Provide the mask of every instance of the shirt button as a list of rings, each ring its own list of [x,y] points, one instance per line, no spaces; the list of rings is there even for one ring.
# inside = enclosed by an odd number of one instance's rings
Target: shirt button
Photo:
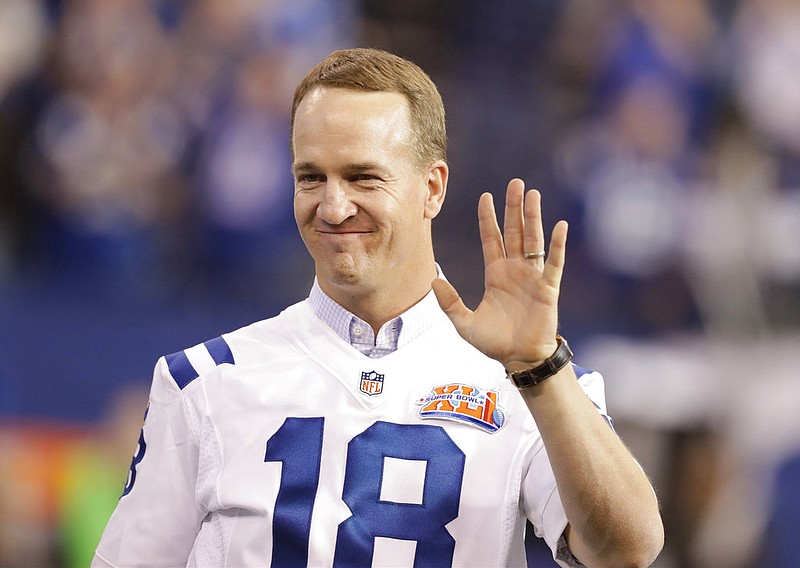
[[[362,331],[363,330],[359,327],[355,327],[357,328],[354,328],[354,334],[357,335],[361,335]]]

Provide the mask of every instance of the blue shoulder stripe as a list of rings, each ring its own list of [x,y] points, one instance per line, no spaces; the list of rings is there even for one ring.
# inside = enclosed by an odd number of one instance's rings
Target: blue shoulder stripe
[[[226,341],[221,336],[205,342],[204,344],[208,350],[212,358],[217,365],[224,364],[222,363],[236,364],[232,353]]]
[[[168,355],[165,357],[170,373],[181,390],[183,389],[194,380],[199,377],[200,373],[192,364],[189,360],[185,350]],[[203,343],[216,366],[227,363],[230,364],[236,364],[231,349],[225,340],[221,336]]]
[[[200,375],[194,368],[188,359],[184,351],[179,351],[165,357],[170,372],[178,386],[181,390]]]

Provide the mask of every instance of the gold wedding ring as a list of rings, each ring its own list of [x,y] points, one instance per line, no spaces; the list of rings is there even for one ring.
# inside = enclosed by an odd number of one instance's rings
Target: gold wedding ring
[[[525,252],[523,256],[524,256],[525,259],[535,259],[544,257],[546,253],[543,249],[542,251],[536,252]]]

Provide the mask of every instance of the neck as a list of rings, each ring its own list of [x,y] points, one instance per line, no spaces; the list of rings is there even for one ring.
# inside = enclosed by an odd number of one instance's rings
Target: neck
[[[422,299],[431,289],[431,284],[438,274],[435,265],[432,261],[426,269],[417,271],[411,280],[399,278],[389,286],[385,284],[379,287],[372,288],[360,283],[338,284],[318,279],[319,286],[325,293],[340,305],[370,325],[376,335],[383,324],[402,314]]]

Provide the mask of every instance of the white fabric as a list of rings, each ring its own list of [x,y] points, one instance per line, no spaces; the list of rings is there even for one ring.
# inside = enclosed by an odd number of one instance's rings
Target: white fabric
[[[307,300],[272,318],[223,336],[236,362],[216,364],[204,345],[184,351],[199,376],[180,387],[165,358],[158,360],[143,434],[146,445],[131,492],[121,498],[98,547],[94,566],[269,566],[274,548],[286,545],[284,540],[273,542],[274,515],[285,473],[296,455],[307,461],[316,451],[291,444],[279,452],[274,446],[288,420],[301,419],[304,433],[322,417],[321,440],[318,482],[308,534],[308,566],[332,566],[344,525],[368,518],[362,512],[352,511],[343,498],[349,482],[357,492],[372,480],[381,488],[375,506],[390,517],[379,524],[369,542],[373,565],[394,565],[424,548],[420,542],[394,534],[400,528],[416,531],[435,512],[445,487],[457,502],[457,513],[436,535],[453,541],[453,566],[525,566],[523,538],[526,515],[553,550],[567,523],[544,448],[532,417],[499,363],[484,356],[460,338],[444,313],[429,304],[430,327],[389,355],[373,360],[354,349],[315,316]],[[464,421],[420,417],[420,401],[435,388],[457,383],[496,393],[503,426],[493,434]],[[601,412],[605,412],[602,377],[590,372],[579,379]],[[362,373],[373,372],[384,376],[381,393],[369,395],[359,390]],[[424,522],[399,523],[393,509],[416,508]],[[395,450],[424,452],[422,457],[404,458]],[[402,487],[382,487],[404,477]],[[456,456],[463,453],[463,476]],[[279,461],[281,452],[291,456]]]

